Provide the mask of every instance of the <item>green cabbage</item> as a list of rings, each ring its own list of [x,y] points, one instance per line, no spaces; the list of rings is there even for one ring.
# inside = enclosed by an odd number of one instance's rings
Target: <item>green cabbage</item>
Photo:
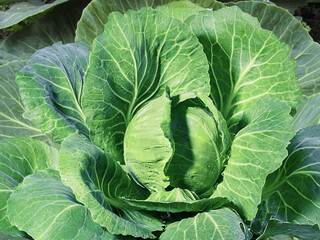
[[[45,135],[51,146],[27,136],[1,140],[0,145],[0,230],[6,234],[43,239],[128,239],[133,238],[156,239],[260,239],[280,234],[286,234],[306,239],[319,238],[320,210],[319,150],[320,146],[319,69],[315,67],[319,63],[320,47],[309,39],[301,29],[302,40],[278,21],[271,25],[264,25],[264,16],[281,16],[293,24],[298,24],[289,13],[277,7],[259,2],[242,2],[228,8],[216,1],[105,1],[95,0],[90,3],[84,11],[76,32],[76,43],[63,44],[59,42],[36,51],[16,75],[16,83],[19,90],[19,112],[24,111],[24,127],[33,124],[32,130]],[[302,59],[314,61],[308,67]],[[0,112],[0,116],[9,116],[6,111]],[[313,49],[312,57],[308,52],[309,47]]]

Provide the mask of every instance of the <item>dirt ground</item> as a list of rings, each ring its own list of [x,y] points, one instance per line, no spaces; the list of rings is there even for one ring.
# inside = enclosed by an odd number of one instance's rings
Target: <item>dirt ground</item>
[[[309,32],[312,38],[319,43],[320,43],[320,3],[309,3],[309,4],[303,7],[298,8],[295,13],[295,15],[300,16],[301,16],[303,20],[311,29],[311,31]]]

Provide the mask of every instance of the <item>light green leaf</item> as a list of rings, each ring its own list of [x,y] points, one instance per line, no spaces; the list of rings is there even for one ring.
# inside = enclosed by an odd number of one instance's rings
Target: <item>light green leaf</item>
[[[222,114],[221,113],[213,103],[213,102],[209,97],[199,94],[197,96],[201,102],[201,104],[202,105],[206,107],[211,113],[215,119],[217,124],[217,130],[219,131],[219,135],[221,139],[222,140],[218,143],[222,145],[222,147],[221,148],[225,151],[222,151],[222,155],[227,154],[228,154],[229,149],[232,141],[228,128],[227,124]],[[224,166],[227,162],[223,162]],[[199,104],[200,104],[200,103],[196,103]]]
[[[156,218],[148,214],[128,209],[128,205],[119,198],[123,196],[138,199],[145,199],[149,194],[147,190],[143,189],[136,184],[122,168],[120,164],[115,161],[108,155],[87,140],[75,134],[71,134],[63,141],[59,155],[59,164],[62,180],[67,186],[71,187],[78,201],[82,203],[90,210],[93,220],[107,229],[110,233],[114,234],[131,235],[135,237],[152,238],[156,237],[151,232],[162,230],[162,222]]]
[[[240,124],[245,127],[236,134],[231,147],[231,156],[223,173],[223,181],[217,187],[212,197],[226,197],[234,203],[239,208],[239,212],[248,220],[252,220],[255,216],[257,212],[257,207],[261,200],[262,189],[265,183],[267,175],[279,168],[283,160],[287,155],[286,147],[288,146],[290,139],[294,136],[294,132],[291,127],[292,117],[289,115],[290,111],[290,107],[277,99],[264,99],[259,101],[243,114],[243,119]]]
[[[300,104],[298,105],[296,114],[295,114],[292,126],[297,131],[306,127],[318,124],[320,124],[320,93],[315,95],[307,96],[303,96]]]
[[[27,137],[19,137],[17,138],[8,139],[5,141],[0,141],[0,220],[0,230],[1,232],[15,236],[25,236],[25,234],[19,230],[9,222],[7,215],[7,202],[12,192],[23,180],[27,176],[37,171],[46,169],[47,168],[58,168],[58,151],[44,143]]]
[[[208,210],[221,208],[223,206],[228,203],[228,199],[221,197],[200,199],[196,194],[189,191],[185,189],[179,189],[175,188],[170,191],[163,191],[156,193],[151,194],[148,199],[144,200],[131,199],[121,198],[126,204],[132,207],[141,209],[149,211],[168,212],[176,213],[183,212],[191,212],[208,211]]]
[[[20,22],[30,17],[41,13],[42,14],[57,5],[67,2],[69,0],[56,0],[51,3],[45,4],[43,1],[39,0],[28,0],[26,1],[20,2],[14,1],[18,3],[16,3],[12,6],[6,11],[0,11],[0,29],[8,28],[9,27],[19,23]]]
[[[91,49],[92,48],[93,40],[104,31],[104,25],[107,23],[109,14],[116,11],[123,13],[127,12],[129,9],[138,10],[144,7],[151,7],[155,8],[159,6],[167,4],[171,2],[183,2],[183,5],[188,6],[196,4],[197,5],[206,8],[210,8],[217,9],[222,7],[224,5],[214,0],[193,0],[189,1],[157,0],[107,0],[109,1],[101,0],[93,0],[85,9],[81,18],[78,24],[76,35],[76,42],[80,42],[86,45]]]
[[[291,48],[290,57],[296,61],[297,67],[295,72],[302,90],[303,94],[309,96],[320,91],[320,70],[319,66],[320,58],[320,45],[312,40],[306,29],[303,26],[293,15],[281,8],[261,2],[240,2],[236,4],[244,11],[255,17],[257,17],[262,28],[270,30],[283,42],[287,43]],[[282,0],[288,4],[294,1],[290,1]],[[301,0],[297,0],[293,2],[301,2]]]
[[[124,154],[125,164],[129,172],[134,178],[139,183],[145,187],[151,192],[164,190],[169,184],[169,178],[165,174],[165,168],[167,164],[171,159],[174,151],[174,147],[171,130],[171,102],[166,92],[162,96],[156,99],[149,101],[145,106],[140,109],[129,124],[126,131],[124,141]]]
[[[268,176],[266,184],[263,190],[263,197],[267,202],[267,209],[274,217],[283,221],[298,224],[320,224],[320,180],[319,176],[320,168],[320,164],[319,160],[320,154],[320,125],[310,126],[299,131],[296,136],[292,139],[290,146],[288,147],[289,155],[278,170],[269,176]]]
[[[192,30],[199,39],[207,56],[210,67],[209,73],[211,77],[211,96],[216,107],[221,111],[228,123],[229,128],[236,133],[236,127],[242,116],[244,111],[250,108],[259,99],[270,97],[275,97],[287,103],[294,109],[299,102],[300,96],[300,88],[294,72],[296,65],[289,57],[290,48],[285,44],[280,42],[272,32],[262,29],[257,19],[243,12],[238,7],[231,7],[217,10],[212,12],[208,11],[203,11],[199,14],[190,16],[186,21]]]
[[[199,213],[194,217],[184,219],[178,222],[173,223],[168,225],[165,232],[160,236],[159,240],[202,240],[207,239],[222,240],[226,239],[231,240],[245,240],[245,235],[241,228],[244,224],[240,217],[235,213],[231,210],[227,208],[223,208],[216,210],[212,210],[208,212]]]
[[[187,212],[191,212],[208,211],[208,210],[221,208],[223,206],[228,203],[227,199],[223,198],[209,198],[198,200],[184,200],[176,196],[173,196],[167,200],[161,195],[161,201],[158,200],[159,198],[148,200],[141,200],[129,199],[121,198],[124,202],[134,208],[142,209],[147,211],[168,212],[176,213]],[[172,201],[172,199],[176,199],[176,201]]]
[[[80,10],[83,7],[81,3],[76,7],[69,3],[63,6],[59,6],[51,12],[46,15],[46,17],[39,21],[25,27],[20,31],[14,33],[0,43],[0,103],[0,139],[21,135],[25,135],[44,138],[44,134],[40,130],[33,127],[30,122],[21,116],[25,111],[24,107],[21,102],[18,92],[18,88],[15,82],[15,77],[14,72],[19,71],[23,66],[28,58],[38,49],[48,46],[50,46],[56,42],[61,41],[65,43],[73,41],[76,22],[80,16]]]
[[[206,104],[199,99],[188,100],[178,104],[172,110],[172,128],[175,145],[175,153],[167,168],[166,173],[170,179],[170,186],[188,189],[204,197],[209,197],[213,192],[214,185],[219,177],[225,162],[228,157],[228,152],[230,145],[230,136],[224,120],[220,113],[215,109],[209,97],[202,97]],[[207,108],[208,104],[212,108]]]
[[[198,200],[199,198],[195,193],[188,190],[188,189],[175,188],[170,191],[163,190],[161,191],[151,193],[151,195],[145,200],[148,201],[154,201],[158,202],[161,201],[174,202],[178,202]]]
[[[185,0],[183,1],[170,1],[170,3],[163,5],[158,6],[158,8],[162,8],[160,9],[169,16],[171,16],[178,19],[182,22],[184,22],[189,16],[193,14],[197,14],[200,11],[205,9],[206,8],[210,11],[219,9],[225,7],[222,3],[211,0],[212,1],[201,0],[191,1]]]
[[[58,43],[37,51],[27,62],[26,66],[16,74],[17,76],[16,81],[19,87],[20,95],[26,109],[24,117],[33,122],[35,126],[42,130],[42,132],[51,135],[53,140],[59,143],[69,134],[78,130],[85,135],[89,135],[89,131],[85,123],[85,118],[81,108],[81,99],[84,74],[87,68],[89,57],[89,53],[86,47],[79,43],[68,44],[64,45]]]
[[[197,39],[188,29],[186,25],[182,24],[179,20],[168,17],[159,10],[154,10],[150,8],[145,8],[137,12],[130,10],[125,15],[115,12],[109,15],[109,20],[105,27],[105,32],[95,40],[90,58],[90,63],[85,77],[82,101],[83,111],[87,119],[87,123],[92,132],[90,139],[98,146],[105,150],[117,161],[123,163],[123,141],[126,128],[137,111],[144,103],[163,94],[166,88],[170,87],[170,97],[185,93],[196,93],[209,95],[209,81],[207,60]]]
[[[174,17],[178,19],[182,22],[184,22],[190,15],[195,14],[204,9],[202,6],[201,8],[201,6],[189,1],[173,1],[167,4],[158,6],[158,8],[162,8],[160,9],[169,16],[170,16]]]
[[[75,199],[71,189],[63,184],[60,179],[58,172],[53,170],[49,170],[43,173],[35,173],[25,178],[21,185],[12,193],[8,202],[8,214],[10,221],[26,232],[35,239],[49,240],[56,239],[80,240],[87,239],[92,239],[96,240],[103,239],[117,239],[117,237],[113,236],[96,223],[93,220],[88,209],[87,209]]]

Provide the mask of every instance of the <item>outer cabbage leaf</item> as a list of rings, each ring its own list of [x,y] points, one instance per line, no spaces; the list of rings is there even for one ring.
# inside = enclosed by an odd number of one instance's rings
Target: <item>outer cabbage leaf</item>
[[[310,240],[319,239],[316,237],[320,237],[320,233],[319,226],[316,225],[296,224],[282,221],[275,218],[268,212],[265,200],[259,206],[259,210],[255,219],[251,222],[250,229],[254,236],[259,240],[266,239],[275,236],[275,239],[287,239],[292,238],[292,236],[302,239]]]
[[[273,2],[279,6],[283,8],[285,8],[289,10],[290,12],[294,13],[295,9],[300,6],[303,6],[308,4],[308,2],[316,2],[319,0],[293,0],[289,1],[283,0],[272,0],[272,2]]]
[[[58,164],[58,153],[56,149],[50,147],[45,143],[26,137],[19,137],[15,138],[9,139],[5,141],[0,141],[0,205],[0,230],[1,232],[15,236],[24,236],[25,234],[17,229],[17,228],[9,222],[7,215],[7,202],[12,192],[23,180],[27,176],[37,171],[46,169],[47,168],[57,168]]]
[[[270,97],[275,97],[295,108],[300,99],[300,88],[294,72],[296,65],[289,57],[290,48],[285,44],[280,42],[272,32],[262,29],[257,19],[243,12],[238,7],[231,7],[217,10],[212,12],[208,11],[203,11],[198,14],[190,16],[186,21],[203,46],[210,66],[211,86],[211,96],[215,105],[223,114],[233,132],[236,132],[236,127],[242,116],[243,112],[251,107],[258,99]]]
[[[296,114],[295,114],[293,122],[293,128],[297,131],[306,127],[318,124],[320,124],[320,93],[315,95],[307,96],[303,96],[300,104],[298,105]]]
[[[124,15],[117,12],[110,14],[104,33],[97,38],[94,42],[89,65],[85,78],[82,99],[83,111],[87,119],[87,123],[92,132],[90,139],[98,146],[105,150],[117,161],[123,162],[123,141],[126,128],[139,108],[153,97],[161,96],[169,86],[171,97],[184,93],[195,92],[209,95],[209,81],[207,60],[196,37],[189,31],[187,27],[178,20],[167,16],[160,11],[149,8],[145,8],[137,12],[130,10]]]
[[[12,34],[0,43],[0,130],[0,139],[21,135],[25,135],[44,138],[44,134],[38,129],[32,126],[31,122],[23,118],[22,115],[25,111],[24,107],[21,102],[18,92],[18,88],[15,82],[15,77],[14,72],[19,71],[23,66],[28,58],[38,49],[48,46],[50,46],[56,42],[61,41],[64,43],[73,42],[75,26],[81,12],[78,10],[83,8],[83,4],[76,5],[67,3],[63,7],[59,6],[51,12],[46,15],[42,20],[26,26],[21,30]]]
[[[320,164],[319,160],[320,156],[320,125],[310,126],[299,131],[296,136],[292,139],[290,146],[288,147],[289,155],[280,168],[268,177],[263,192],[263,197],[267,202],[267,210],[275,218],[287,222],[299,224],[316,224],[320,225]]]
[[[208,212],[199,213],[194,217],[184,219],[178,222],[173,223],[168,225],[165,232],[160,236],[159,240],[193,240],[198,239],[200,240],[207,239],[224,240],[222,239],[235,240],[245,240],[245,235],[241,228],[244,224],[240,217],[235,213],[231,210],[227,208],[223,208],[216,210],[212,210]]]
[[[19,23],[20,22],[32,16],[42,13],[42,14],[57,5],[67,2],[69,0],[55,0],[54,2],[46,4],[43,1],[39,0],[26,0],[28,1],[18,2],[13,5],[6,11],[0,11],[0,29],[8,28],[9,27]]]
[[[320,70],[319,66],[320,56],[320,45],[311,38],[307,31],[297,19],[288,12],[281,8],[261,2],[238,2],[237,5],[239,7],[244,11],[250,14],[258,19],[262,28],[273,31],[280,41],[287,43],[291,48],[290,57],[296,61],[298,67],[295,72],[302,90],[303,94],[309,96],[315,93],[318,93],[320,89]],[[284,1],[288,3],[294,1]],[[295,0],[297,1],[302,2],[299,0]]]
[[[24,61],[18,61],[14,61],[5,63],[0,65],[0,99],[1,103],[0,108],[0,139],[3,139],[15,136],[23,135],[27,135],[36,138],[41,138],[45,139],[44,134],[38,129],[33,126],[31,122],[23,118],[22,115],[25,111],[23,104],[22,104],[20,96],[18,92],[18,88],[14,80],[14,72],[20,70],[23,66]]]
[[[89,53],[86,47],[79,43],[73,43],[64,45],[57,43],[52,46],[39,50],[28,60],[26,65],[17,75],[16,81],[19,87],[19,91],[26,110],[24,117],[32,121],[34,125],[47,134],[51,134],[53,140],[60,143],[69,134],[78,130],[83,134],[88,135],[88,130],[85,121],[85,117],[82,112],[80,99],[82,94],[83,82],[84,74],[87,68],[89,57]]]
[[[76,35],[76,41],[82,43],[86,45],[91,49],[92,48],[93,40],[104,31],[104,25],[107,23],[109,14],[116,11],[123,13],[127,12],[129,9],[138,10],[144,7],[154,7],[161,6],[173,2],[182,2],[182,4],[176,3],[181,7],[188,7],[187,11],[194,12],[190,7],[196,5],[206,8],[218,9],[224,6],[223,4],[218,2],[214,0],[195,0],[187,1],[157,0],[107,0],[109,1],[102,0],[93,0],[85,9],[81,18],[78,24]],[[178,11],[178,16],[185,16],[185,13]]]
[[[320,239],[320,231],[318,226],[304,225],[297,224],[293,224],[276,220],[272,219],[274,220],[270,220],[266,228],[262,234],[256,239],[259,240],[268,239],[271,237],[281,235],[286,235],[292,239],[292,235],[293,236],[299,239],[307,240],[311,240]]]
[[[295,10],[298,6],[302,6],[307,4],[309,2],[313,2],[318,0],[293,0],[289,1],[285,0],[271,0],[273,1],[265,0],[258,0],[255,2],[264,2],[270,5],[274,5],[275,6],[277,5],[281,7],[285,8],[291,12],[293,14]],[[242,2],[246,2],[248,3],[250,1],[242,0],[235,0],[237,1],[231,0],[221,0],[221,2],[226,3],[227,7],[228,5],[232,5],[235,3]]]
[[[128,209],[128,205],[123,202],[120,198],[122,196],[131,197],[135,199],[145,199],[149,194],[147,190],[142,188],[135,183],[123,169],[121,165],[114,160],[108,155],[87,140],[75,134],[71,134],[63,141],[59,155],[59,164],[62,180],[67,186],[71,187],[78,201],[82,203],[90,210],[93,220],[107,229],[110,233],[114,234],[131,235],[135,237],[154,238],[153,231],[158,231],[162,230],[162,222],[156,218],[146,213]]]
[[[63,184],[60,179],[58,172],[53,170],[48,170],[43,173],[35,173],[25,178],[21,185],[12,193],[8,202],[8,215],[11,222],[26,232],[35,239],[51,240],[52,239],[64,239],[77,240],[90,239],[94,240],[105,239],[119,239],[115,236],[113,236],[96,223],[93,220],[88,209],[87,209],[75,199],[71,189]]]
[[[164,190],[169,184],[169,179],[165,174],[165,167],[172,157],[174,150],[171,129],[171,101],[165,92],[161,97],[150,101],[142,108],[136,114],[128,126],[125,134],[124,143],[124,156],[127,169],[137,182],[146,187],[151,192]]]
[[[257,207],[261,200],[262,190],[266,180],[267,175],[279,168],[283,160],[287,155],[286,147],[288,146],[290,139],[294,136],[294,132],[291,127],[292,117],[289,115],[290,111],[290,107],[277,99],[264,99],[258,101],[248,110],[244,114],[240,125],[245,126],[236,135],[232,143],[231,150],[231,156],[223,173],[223,181],[217,187],[212,197],[226,197],[234,203],[239,208],[239,212],[248,220],[252,220],[255,216],[257,212]]]

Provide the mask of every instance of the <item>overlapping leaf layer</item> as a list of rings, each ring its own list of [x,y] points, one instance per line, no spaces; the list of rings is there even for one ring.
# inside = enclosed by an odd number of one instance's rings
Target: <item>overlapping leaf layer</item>
[[[244,1],[226,6],[214,0],[174,1],[114,0],[93,0],[85,10],[76,30],[76,43],[69,43],[73,37],[68,24],[65,31],[54,28],[31,37],[40,40],[38,45],[16,44],[19,40],[19,31],[1,43],[0,74],[0,99],[5,103],[0,106],[0,137],[5,139],[0,142],[0,230],[6,234],[37,239],[199,239],[261,239],[279,234],[287,234],[304,239],[320,239],[319,165],[320,129],[318,58],[319,46],[313,43],[300,25],[288,12],[269,4]],[[50,39],[49,44],[44,40],[46,36]],[[29,135],[22,137],[10,138],[18,135]],[[40,28],[42,23],[33,23]],[[295,25],[299,33],[292,30]],[[32,138],[43,139],[45,143]]]

